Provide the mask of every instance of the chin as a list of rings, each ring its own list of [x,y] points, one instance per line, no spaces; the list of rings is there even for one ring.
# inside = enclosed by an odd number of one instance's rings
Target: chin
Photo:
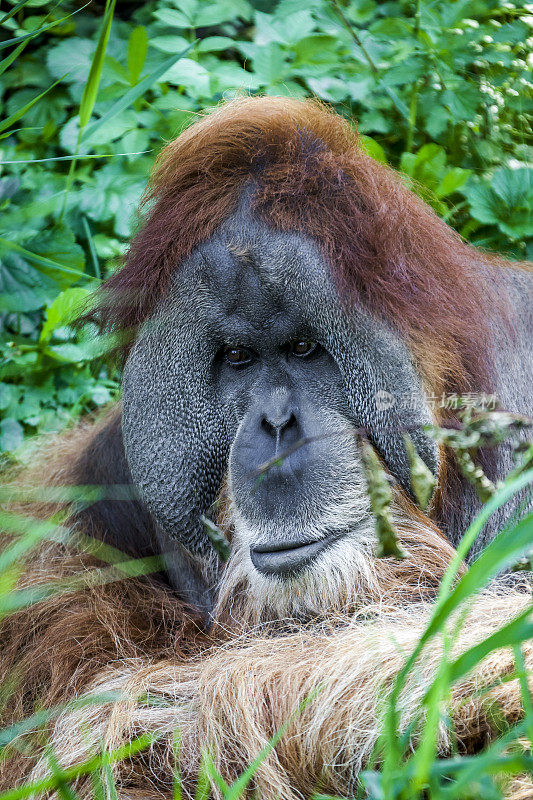
[[[352,487],[350,492],[336,504],[324,510],[314,522],[303,524],[300,517],[280,523],[266,522],[259,526],[246,519],[234,502],[230,503],[224,526],[231,531],[232,551],[221,579],[215,617],[220,622],[245,629],[271,623],[311,621],[351,611],[376,590],[374,521],[368,505],[368,498],[362,486]]]

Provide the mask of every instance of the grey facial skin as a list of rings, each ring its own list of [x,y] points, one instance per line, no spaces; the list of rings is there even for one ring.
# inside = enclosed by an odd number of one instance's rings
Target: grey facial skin
[[[339,530],[322,531],[318,546],[316,531],[335,486],[343,482],[354,457],[354,446],[346,446],[346,431],[363,427],[403,489],[410,493],[410,478],[402,437],[404,430],[410,433],[419,452],[435,474],[438,467],[437,448],[419,428],[432,420],[421,385],[404,343],[395,332],[358,307],[348,314],[342,309],[317,244],[301,234],[275,232],[248,214],[244,205],[176,271],[168,296],[144,327],[128,360],[124,375],[123,432],[126,454],[134,482],[166,541],[177,540],[192,557],[204,562],[212,550],[199,518],[209,511],[227,474],[239,513],[264,533],[251,547],[252,564],[263,574],[290,575],[304,568],[323,547],[338,540]],[[304,438],[307,443],[259,477],[260,467]],[[229,364],[223,349],[230,346],[249,355],[249,362],[239,365]],[[172,582],[179,582],[183,559],[168,557]],[[313,342],[318,346],[309,355],[299,356],[294,346],[297,342]]]

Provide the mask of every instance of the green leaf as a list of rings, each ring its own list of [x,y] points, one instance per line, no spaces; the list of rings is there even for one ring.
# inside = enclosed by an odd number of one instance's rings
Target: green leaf
[[[4,383],[0,383],[0,410],[5,411],[18,400],[18,395],[16,387],[10,384]]]
[[[515,210],[522,209],[531,209],[533,206],[533,169],[527,168],[510,169],[503,167],[496,169],[491,181],[491,189],[503,202],[507,208]]]
[[[364,150],[373,158],[379,162],[386,164],[387,160],[384,148],[372,138],[365,135],[361,135],[360,140]]]
[[[52,301],[60,289],[64,289],[81,278],[85,278],[83,250],[75,243],[73,233],[65,228],[49,230],[28,241],[28,249],[6,239],[0,237],[0,309],[4,310],[25,312],[35,310]]]
[[[413,31],[413,24],[411,20],[406,20],[399,17],[390,17],[379,20],[371,25],[368,29],[372,35],[379,38],[382,37],[388,39],[395,38],[402,38],[406,37],[412,39],[413,43],[417,42],[412,35]]]
[[[524,22],[517,20],[514,22],[507,23],[502,25],[491,34],[494,42],[500,42],[506,44],[523,44],[529,35],[528,25]]]
[[[104,121],[97,120],[98,127],[92,130],[91,136],[86,138],[86,142],[90,142],[91,147],[102,145],[107,147],[110,143],[115,141],[125,135],[127,132],[136,130],[138,125],[138,118],[134,111],[130,109],[123,109],[115,114],[112,118],[110,117]]]
[[[307,82],[312,92],[322,99],[332,103],[341,102],[348,96],[349,90],[346,82],[340,79],[328,76],[321,78],[308,78]],[[266,56],[260,52],[254,61],[254,66],[263,78],[263,74],[257,69],[256,62],[261,65],[261,61],[266,62]],[[284,67],[284,58],[281,63]],[[275,45],[269,45],[270,48]]]
[[[274,42],[269,43],[257,49],[253,61],[254,72],[264,84],[269,85],[275,83],[283,77],[286,65],[285,54],[280,45]]]
[[[173,35],[165,35],[153,37],[150,37],[150,45],[163,52],[174,55],[190,45],[184,37],[175,34]]]
[[[172,67],[196,44],[194,42],[181,52],[167,60],[151,73],[129,90],[98,120],[84,130],[81,137],[81,141],[88,140],[99,127],[132,104],[139,97],[140,97]]]
[[[441,134],[446,130],[450,117],[450,113],[448,109],[440,105],[436,105],[432,104],[423,119],[424,128],[432,139],[440,139]],[[424,104],[425,97],[421,97],[419,103]]]
[[[197,48],[199,53],[208,52],[218,52],[227,50],[235,46],[234,40],[225,36],[210,36],[200,40]]]
[[[57,285],[52,281],[46,279],[18,252],[6,250],[0,246],[0,311],[21,312],[30,312],[40,308],[53,299],[57,292]]]
[[[65,286],[80,278],[84,278],[85,256],[82,248],[76,242],[73,232],[67,226],[61,226],[47,230],[28,241],[28,248],[32,251],[35,263],[38,263],[42,271],[49,275],[61,285]]]
[[[446,197],[456,191],[464,185],[473,171],[456,167],[449,170],[441,180],[435,190],[435,193],[438,198]]]
[[[184,28],[188,28],[193,27],[191,18],[185,12],[167,8],[162,8],[154,12],[154,15],[158,20],[171,27]]]
[[[186,58],[182,58],[180,53],[180,58],[175,60],[174,65],[169,68],[162,76],[162,81],[172,84],[176,86],[184,87],[187,92],[194,97],[210,97],[211,93],[210,88],[210,76],[205,66],[193,60]]]
[[[46,65],[52,76],[58,78],[65,74],[64,83],[80,83],[85,82],[89,73],[91,62],[95,48],[94,42],[87,38],[79,37],[73,37],[60,42],[48,50]]]
[[[90,343],[82,344],[67,343],[47,346],[44,351],[46,355],[62,363],[80,363],[87,360],[92,360],[94,357],[94,350]]]
[[[193,16],[194,27],[204,27],[216,25],[227,21],[232,22],[238,18],[248,21],[251,17],[251,5],[245,0],[216,0],[209,2],[202,0]]]
[[[108,388],[102,385],[98,386],[91,392],[90,397],[93,403],[99,406],[104,405],[108,403],[113,399],[112,394]]]
[[[470,208],[470,212],[474,218],[485,224],[496,224],[498,220],[499,209],[501,204],[494,192],[491,191],[490,187],[480,181],[468,183],[463,192],[469,202]]]
[[[512,239],[518,239],[533,235],[533,215],[531,211],[533,204],[533,170],[524,167],[514,170],[504,167],[496,169],[490,183],[483,181],[471,181],[463,188],[463,193],[469,202],[471,215],[476,219],[485,224],[496,224],[508,236]]]
[[[46,320],[41,331],[40,338],[40,342],[48,342],[55,328],[69,324],[79,316],[88,298],[92,293],[89,289],[81,287],[75,287],[66,290],[59,294],[52,303],[46,310]]]
[[[5,452],[13,451],[22,445],[24,438],[24,433],[21,424],[14,419],[10,418],[6,418],[0,422],[0,451]]]
[[[128,43],[127,60],[130,85],[135,86],[138,82],[146,60],[148,41],[148,35],[145,26],[137,26],[131,33]]]
[[[472,120],[480,103],[484,97],[477,88],[462,80],[461,85],[456,86],[453,90],[449,89],[444,91],[441,96],[443,105],[447,107],[455,122],[462,123]]]
[[[101,222],[113,219],[115,232],[119,235],[125,237],[131,235],[131,226],[132,218],[138,206],[145,184],[144,176],[140,176],[126,172],[118,162],[112,161],[93,175],[92,181],[82,188],[79,198],[79,210],[85,213],[90,219]]]

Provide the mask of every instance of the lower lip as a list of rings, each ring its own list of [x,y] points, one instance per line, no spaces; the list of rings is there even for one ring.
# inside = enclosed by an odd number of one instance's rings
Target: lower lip
[[[297,546],[277,547],[271,550],[258,550],[250,547],[250,557],[255,568],[261,574],[268,576],[290,577],[299,573],[312,563],[317,556],[340,538],[339,534],[315,541]]]

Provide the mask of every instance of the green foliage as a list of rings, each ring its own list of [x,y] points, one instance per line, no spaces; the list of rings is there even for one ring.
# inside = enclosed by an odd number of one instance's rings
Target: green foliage
[[[533,240],[529,117],[533,104],[527,61],[531,42],[531,15],[517,3],[498,0],[409,1],[405,0],[279,0],[271,3],[243,0],[157,0],[136,4],[81,5],[70,0],[52,6],[44,0],[10,0],[0,24],[0,104],[3,112],[0,124],[0,452],[16,449],[26,435],[58,427],[69,417],[91,409],[118,395],[118,378],[89,346],[95,332],[77,333],[71,328],[71,306],[118,265],[135,224],[134,214],[156,153],[203,109],[242,91],[297,96],[317,96],[358,122],[365,148],[375,157],[403,170],[411,185],[471,242],[524,258]]]

